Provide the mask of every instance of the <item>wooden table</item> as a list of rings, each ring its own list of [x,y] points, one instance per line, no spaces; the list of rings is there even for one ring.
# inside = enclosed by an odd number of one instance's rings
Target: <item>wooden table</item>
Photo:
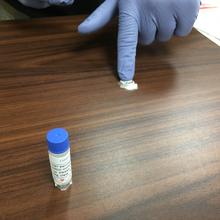
[[[220,49],[195,31],[187,38],[176,38],[168,43],[154,45],[138,49],[136,79],[140,87],[138,91],[130,92],[120,89],[117,82],[115,62],[116,54],[116,32],[112,28],[90,36],[80,36],[75,30],[82,17],[66,17],[17,22],[0,23],[0,219],[40,219],[64,219],[79,220],[83,219],[164,220],[220,220],[220,214]],[[65,127],[71,135],[73,175],[73,185],[69,190],[62,192],[53,187],[45,139],[46,131],[56,127]]]

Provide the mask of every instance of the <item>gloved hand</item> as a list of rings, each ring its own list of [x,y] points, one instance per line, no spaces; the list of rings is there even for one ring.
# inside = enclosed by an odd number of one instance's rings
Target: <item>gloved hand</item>
[[[46,8],[52,5],[65,6],[73,4],[74,0],[17,0],[21,3],[26,6],[38,9],[41,9]]]
[[[143,44],[147,45],[151,43],[155,40],[164,41],[168,41],[173,35],[182,36],[188,35],[190,33],[198,14],[200,4],[200,0],[106,0],[103,4],[92,13],[78,28],[79,32],[86,34],[96,31],[108,23],[114,15],[118,8],[119,11],[119,20],[118,43],[118,70],[119,78],[124,81],[132,80],[134,76],[135,67],[136,47],[139,40]]]

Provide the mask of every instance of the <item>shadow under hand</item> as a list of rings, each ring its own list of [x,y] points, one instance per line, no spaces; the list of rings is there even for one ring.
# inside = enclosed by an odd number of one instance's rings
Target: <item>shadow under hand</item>
[[[95,68],[99,71],[108,71],[114,74],[114,75],[118,80],[117,69],[117,29],[113,22],[111,25],[96,33],[88,35],[82,35],[80,36],[80,40],[77,45],[73,45],[72,51],[77,54],[81,54],[81,58],[85,58],[85,61],[89,62],[94,66],[90,68]]]
[[[155,96],[159,96],[163,95],[171,90],[175,87],[176,76],[177,71],[169,60],[168,62],[168,57],[173,56],[170,48],[169,43],[160,43],[156,42],[151,45],[145,46],[139,45],[137,50],[136,65],[136,70],[135,79],[139,85],[140,89],[146,94]]]

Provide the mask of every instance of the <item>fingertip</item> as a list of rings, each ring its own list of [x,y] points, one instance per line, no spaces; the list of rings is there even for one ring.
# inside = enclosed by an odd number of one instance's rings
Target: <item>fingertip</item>
[[[152,44],[155,40],[156,38],[157,28],[153,21],[150,21],[148,24],[147,28],[143,28],[141,32],[140,31],[139,40],[140,44],[145,46],[148,45]]]
[[[87,19],[81,23],[78,27],[77,29],[80,34],[89,34],[95,31],[94,25],[91,24],[91,22],[89,22],[89,19]]]
[[[192,29],[192,28],[189,30],[177,30],[175,31],[175,35],[179,37],[185,37],[189,35],[191,33]]]
[[[88,17],[79,25],[78,29],[79,33],[84,34],[88,34],[93,33],[99,30],[103,27],[111,20],[115,13],[117,8],[117,0],[106,0]]]
[[[87,33],[86,29],[87,30],[86,26],[82,23],[77,27],[78,32],[81,34],[86,34]]]
[[[145,46],[151,45],[155,40],[155,35],[152,35],[154,36],[150,36],[152,37],[148,39],[140,37],[139,40],[140,45]]]

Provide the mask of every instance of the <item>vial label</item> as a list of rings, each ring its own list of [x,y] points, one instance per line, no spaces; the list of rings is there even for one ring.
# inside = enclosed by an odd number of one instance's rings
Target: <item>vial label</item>
[[[55,186],[60,186],[69,184],[72,180],[72,175],[71,162],[70,151],[69,149],[67,153],[65,156],[61,157],[57,157],[50,154],[49,153],[49,157],[52,173],[52,174],[55,184]]]

